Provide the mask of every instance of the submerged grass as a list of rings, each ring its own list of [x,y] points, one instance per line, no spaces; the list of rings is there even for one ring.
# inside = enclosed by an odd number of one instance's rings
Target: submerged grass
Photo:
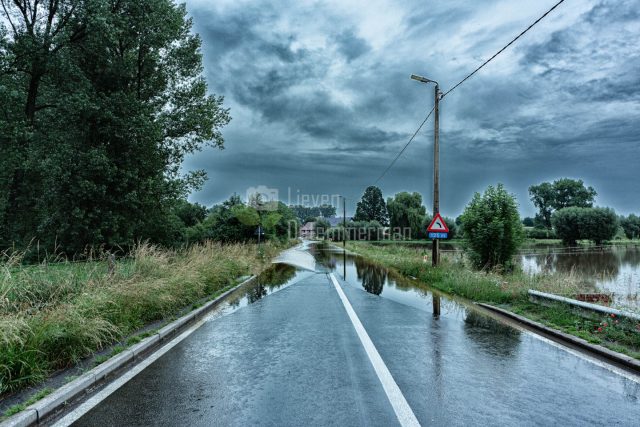
[[[502,274],[495,272],[475,271],[469,267],[462,254],[442,254],[441,266],[435,268],[431,267],[431,259],[426,264],[423,258],[424,250],[400,245],[377,246],[362,242],[348,242],[348,249],[362,256],[392,269],[403,275],[417,279],[418,283],[437,289],[452,295],[460,296],[473,301],[498,305],[539,322],[587,340],[640,359],[640,324],[626,320],[604,317],[600,319],[586,318],[566,305],[543,306],[529,302],[528,290],[533,289],[554,294],[570,296],[580,292],[595,290],[593,282],[573,272],[566,274],[558,273],[530,274],[520,271]]]
[[[71,366],[82,358],[121,340],[146,324],[176,315],[183,309],[234,284],[239,277],[260,272],[283,247],[268,242],[260,250],[254,245],[239,244],[229,245],[207,243],[179,251],[171,251],[144,244],[136,248],[129,259],[119,262],[114,274],[108,274],[106,262],[65,263],[21,266],[19,258],[13,257],[0,264],[0,394],[12,392],[41,381],[54,370]]]

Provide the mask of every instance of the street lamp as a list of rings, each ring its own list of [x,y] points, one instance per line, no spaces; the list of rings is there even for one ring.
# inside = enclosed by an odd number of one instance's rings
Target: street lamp
[[[435,83],[434,120],[434,181],[433,210],[434,219],[439,212],[439,103],[441,96],[438,82],[418,75],[412,74],[410,78],[422,83]],[[439,263],[439,240],[434,238],[432,248],[432,264],[435,268]]]

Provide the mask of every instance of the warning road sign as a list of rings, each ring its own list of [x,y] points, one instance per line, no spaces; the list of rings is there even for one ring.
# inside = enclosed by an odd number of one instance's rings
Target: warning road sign
[[[438,212],[435,217],[434,217],[427,230],[428,232],[441,233],[447,233],[450,231],[449,230],[445,222],[442,217]]]

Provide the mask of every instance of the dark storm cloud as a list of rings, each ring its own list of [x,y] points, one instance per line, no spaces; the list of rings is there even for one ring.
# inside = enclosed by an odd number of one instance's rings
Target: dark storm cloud
[[[280,192],[341,193],[354,198],[376,179],[433,105],[433,88],[407,79],[412,72],[438,79],[445,91],[535,19],[552,4],[519,4],[501,0],[477,3],[462,1],[441,2],[425,7],[423,2],[378,0],[364,8],[354,1],[311,3],[282,0],[275,2],[211,2],[192,0],[186,3],[202,40],[206,75],[212,92],[223,95],[234,119],[224,131],[227,148],[223,152],[209,151],[190,157],[184,167],[207,169],[212,180],[193,199],[210,205],[256,184],[278,188]],[[518,196],[524,214],[533,214],[526,190],[532,184],[565,176],[581,178],[599,191],[598,203],[610,205],[622,212],[640,211],[638,199],[628,195],[640,193],[640,148],[640,45],[637,34],[640,1],[578,1],[566,3],[503,54],[442,101],[442,206],[447,215],[457,215],[474,192],[501,181]],[[419,191],[430,204],[433,121],[429,121],[412,145],[380,184],[386,197],[403,190]]]
[[[354,34],[354,30],[346,30],[334,37],[335,42],[337,43],[339,52],[343,54],[347,59],[349,61],[356,59],[366,53],[371,49],[367,42],[363,39]]]

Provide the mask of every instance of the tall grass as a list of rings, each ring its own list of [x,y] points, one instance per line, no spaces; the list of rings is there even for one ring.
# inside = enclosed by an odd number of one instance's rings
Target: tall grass
[[[281,248],[267,242],[260,251],[255,245],[206,243],[180,251],[170,251],[146,244],[136,247],[128,259],[119,262],[114,274],[108,274],[106,262],[90,261],[81,263],[71,262],[25,266],[20,265],[20,257],[14,255],[0,264],[0,394],[14,391],[42,380],[54,370],[70,366],[82,358],[117,341],[148,323],[169,317],[202,298],[218,293],[236,282],[240,276],[259,272]]]
[[[349,242],[349,249],[367,258],[394,269],[406,276],[414,277],[423,283],[434,288],[475,301],[501,304],[528,299],[528,288],[563,295],[570,295],[594,285],[575,274],[541,274],[531,275],[521,271],[502,274],[496,272],[474,271],[461,253],[443,253],[440,267],[431,268],[430,252],[427,263],[423,260],[424,249],[395,245],[381,247],[361,242]]]

